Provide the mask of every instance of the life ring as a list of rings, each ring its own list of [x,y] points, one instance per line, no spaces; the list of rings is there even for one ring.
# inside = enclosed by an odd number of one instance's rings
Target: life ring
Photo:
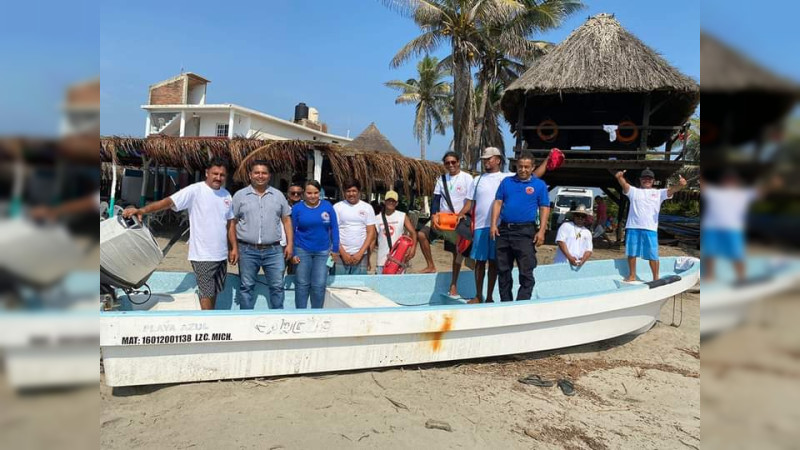
[[[621,143],[632,143],[638,138],[639,134],[639,129],[637,125],[632,121],[628,120],[624,120],[618,124],[617,137],[617,141]],[[630,129],[632,126],[632,131],[630,135],[623,135],[623,127]]]
[[[701,119],[699,129],[700,127],[700,144],[709,144],[714,143],[717,139],[719,135],[719,127],[715,124],[708,121],[702,121]]]
[[[542,141],[546,142],[550,142],[556,139],[559,133],[558,126],[556,122],[550,119],[548,119],[539,123],[536,130],[538,136]],[[547,134],[543,127],[547,127],[551,133]]]

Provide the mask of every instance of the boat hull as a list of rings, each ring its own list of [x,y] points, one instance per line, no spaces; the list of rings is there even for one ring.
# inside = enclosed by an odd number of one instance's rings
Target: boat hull
[[[580,296],[555,301],[539,300],[476,305],[447,305],[389,308],[246,312],[230,311],[183,313],[178,311],[159,314],[136,313],[103,315],[101,319],[101,346],[105,370],[105,383],[110,386],[141,385],[340,371],[459,360],[564,348],[646,331],[654,324],[665,301],[697,283],[698,271],[692,269],[676,282],[651,289],[646,285],[633,285],[600,295]]]

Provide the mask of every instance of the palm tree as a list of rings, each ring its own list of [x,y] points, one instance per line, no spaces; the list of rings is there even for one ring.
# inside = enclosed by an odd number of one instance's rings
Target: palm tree
[[[502,83],[496,81],[485,84],[487,85],[479,84],[476,88],[474,96],[477,110],[483,112],[476,118],[475,129],[475,141],[478,149],[482,149],[490,146],[498,148],[502,151],[505,150],[503,134],[501,127],[501,122],[502,112],[500,108],[500,103],[504,89]],[[479,155],[473,156],[473,163],[477,163]]]
[[[414,136],[420,144],[420,156],[421,160],[426,160],[426,143],[429,144],[433,133],[444,134],[446,127],[450,122],[449,118],[452,95],[451,83],[443,79],[449,74],[440,64],[438,58],[426,55],[417,65],[419,79],[410,79],[406,81],[394,80],[385,83],[386,86],[402,92],[395,100],[395,104],[416,104],[416,109],[413,130]]]
[[[473,91],[471,68],[479,64],[488,39],[496,42],[497,47],[513,54],[523,54],[530,46],[528,36],[560,25],[566,17],[584,6],[580,0],[381,0],[389,7],[414,20],[423,33],[407,43],[392,59],[391,65],[397,67],[413,56],[430,52],[445,44],[449,45],[454,83],[454,96],[453,119],[455,150],[471,159],[471,151],[474,147]]]

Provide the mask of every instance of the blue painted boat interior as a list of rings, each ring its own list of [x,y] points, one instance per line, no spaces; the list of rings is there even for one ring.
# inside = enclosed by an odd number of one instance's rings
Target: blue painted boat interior
[[[800,275],[800,259],[792,258],[769,256],[752,256],[746,258],[746,284],[751,283],[765,283],[777,278],[787,276],[796,276]],[[736,281],[736,275],[733,263],[729,260],[719,259],[714,261],[714,280],[710,282],[703,281],[702,288],[707,292],[716,289],[724,288]],[[705,276],[706,268],[701,266],[701,273]]]
[[[458,290],[462,297],[454,298],[447,295],[451,274],[447,272],[429,274],[328,276],[328,287],[368,288],[404,307],[430,307],[465,304],[467,300],[475,295],[473,272],[466,270],[461,272],[458,282]],[[622,279],[628,275],[627,260],[594,260],[579,268],[574,268],[567,264],[546,265],[535,268],[535,284],[533,301],[556,301],[629,290],[648,290],[648,285],[621,283]],[[155,272],[147,283],[154,294],[171,294],[196,292],[195,274],[182,272]],[[217,298],[216,309],[222,311],[238,311],[239,276],[229,273],[224,292]],[[685,275],[699,271],[699,263],[685,269],[676,269],[676,257],[661,258],[661,278],[673,275]],[[256,289],[257,299],[255,309],[261,312],[268,311],[268,290],[262,274]],[[287,276],[285,280],[285,289],[284,313],[294,309],[294,276]],[[637,265],[637,275],[643,281],[652,281],[651,273],[647,262],[640,260]],[[132,311],[132,306],[124,294],[120,293],[120,311]],[[497,303],[477,306],[484,307],[501,306],[497,285],[493,296]],[[132,314],[175,314],[169,311],[141,311]],[[514,273],[514,296],[518,287],[517,272],[515,268]],[[203,314],[205,312],[195,311],[187,313]],[[325,309],[329,313],[335,310]],[[103,314],[117,314],[112,312]]]

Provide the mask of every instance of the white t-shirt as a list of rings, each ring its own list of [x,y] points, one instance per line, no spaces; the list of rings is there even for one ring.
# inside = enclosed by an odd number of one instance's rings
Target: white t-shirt
[[[750,188],[730,188],[711,186],[702,186],[701,193],[704,202],[702,224],[703,229],[729,230],[738,231],[744,230],[748,210],[751,204],[757,197],[757,190]]]
[[[231,194],[225,189],[214,190],[203,181],[199,181],[182,189],[170,197],[174,203],[173,210],[180,211],[187,209],[189,214],[190,232],[188,259],[192,261],[219,261],[226,260],[228,256],[227,227],[227,222],[234,218]]]
[[[378,249],[376,266],[381,266],[385,265],[385,262],[390,250],[384,229],[384,224],[382,214],[379,214],[376,219],[377,221],[377,231]],[[400,211],[395,211],[393,214],[386,216],[392,240],[392,244],[396,243],[399,238],[403,235],[406,214]]]
[[[593,250],[592,233],[585,227],[579,227],[572,222],[565,222],[559,227],[556,238],[556,242],[564,242],[571,256],[578,260],[582,258],[585,252]],[[554,263],[567,263],[568,261],[565,255],[557,245]]]
[[[667,189],[642,189],[630,186],[627,195],[630,201],[630,208],[626,225],[626,228],[633,229],[641,229],[657,231],[659,214],[662,202],[669,198]]]
[[[451,211],[445,198],[443,188],[441,176],[438,177],[434,192],[434,196],[439,195],[441,196],[439,212],[453,212],[458,213],[463,207],[468,194],[472,185],[472,176],[465,172],[461,171],[453,178],[449,173],[446,176],[447,183],[450,196],[455,211]]]
[[[495,172],[497,173],[486,173],[474,178],[467,195],[467,200],[476,200],[474,221],[476,229],[491,227],[491,213],[495,198],[495,195],[499,186],[503,179],[514,175],[514,173]]]
[[[342,200],[334,205],[334,210],[337,214],[340,239],[340,243],[348,253],[352,254],[358,252],[361,248],[365,241],[367,236],[367,226],[376,226],[376,218],[372,206],[362,200],[354,205],[350,203],[346,200]]]

